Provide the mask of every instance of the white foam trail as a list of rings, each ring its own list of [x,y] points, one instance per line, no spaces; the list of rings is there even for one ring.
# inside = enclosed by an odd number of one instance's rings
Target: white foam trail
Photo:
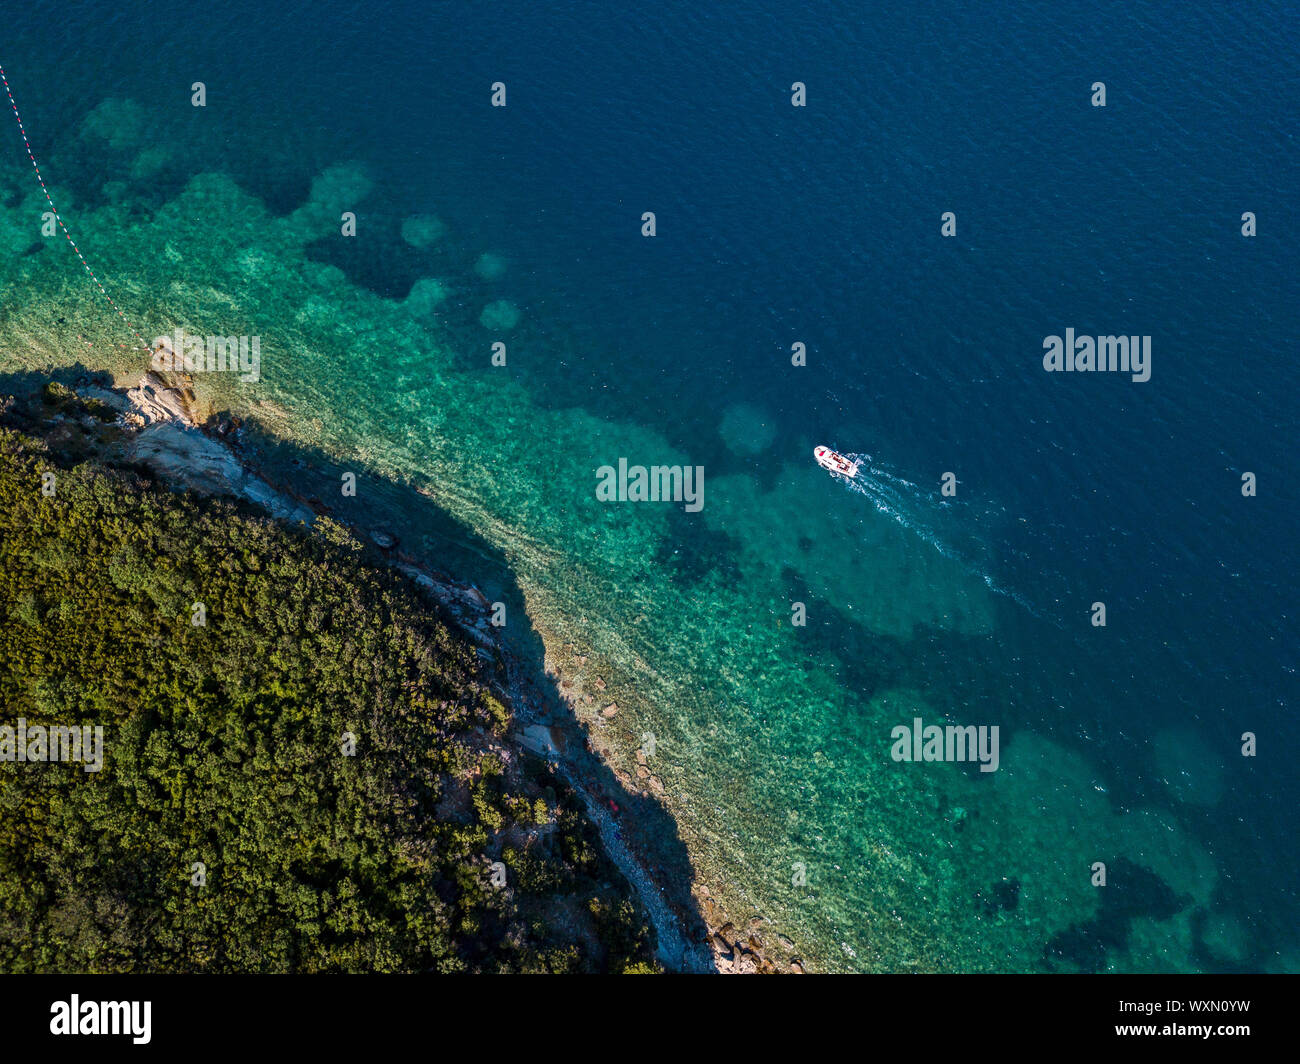
[[[895,521],[946,557],[957,562],[975,574],[995,593],[1012,599],[1036,617],[1037,612],[1021,595],[1000,585],[976,563],[943,541],[934,529],[914,516],[932,504],[932,493],[924,493],[916,484],[872,463],[871,455],[846,453],[846,458],[859,463],[859,474],[851,480],[836,476],[849,490],[869,499],[877,511]],[[964,500],[949,499],[944,502],[945,507],[965,505]]]

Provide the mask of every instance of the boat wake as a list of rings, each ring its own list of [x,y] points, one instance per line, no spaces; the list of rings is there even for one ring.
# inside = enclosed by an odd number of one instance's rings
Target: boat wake
[[[874,461],[870,455],[845,452],[845,457],[858,465],[858,473],[853,478],[835,477],[848,490],[868,499],[875,509],[900,525],[944,556],[955,561],[980,578],[989,589],[1016,602],[1033,615],[1039,615],[1023,596],[995,581],[975,555],[979,549],[971,527],[980,522],[970,502],[956,498],[938,499],[937,489],[925,489]],[[959,549],[950,541],[955,537],[943,535],[939,528],[941,514],[945,523],[956,520],[972,540],[972,549]]]

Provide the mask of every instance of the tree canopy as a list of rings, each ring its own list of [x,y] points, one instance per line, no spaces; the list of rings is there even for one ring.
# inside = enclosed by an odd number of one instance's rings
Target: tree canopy
[[[280,525],[239,503],[170,491],[142,476],[23,433],[0,427],[0,725],[103,726],[104,769],[88,773],[81,764],[0,761],[0,970],[49,972],[512,971],[648,970],[654,938],[574,795],[509,741],[510,712],[490,693],[476,651],[401,574],[367,561],[366,550],[342,527],[323,517],[312,531]]]

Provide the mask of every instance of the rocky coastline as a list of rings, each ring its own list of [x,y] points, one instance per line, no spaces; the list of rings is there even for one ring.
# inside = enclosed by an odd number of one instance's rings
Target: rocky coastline
[[[585,745],[576,728],[564,729],[540,709],[542,700],[530,695],[519,662],[490,620],[491,604],[479,588],[423,566],[400,549],[398,536],[384,528],[352,529],[354,534],[372,544],[383,560],[420,586],[442,606],[449,620],[479,647],[480,656],[493,667],[495,692],[508,704],[518,727],[514,737],[519,747],[545,758],[581,799],[609,855],[633,887],[657,934],[659,959],[669,971],[701,972],[715,970],[708,947],[684,933],[683,918],[664,899],[665,892],[624,836],[619,819],[599,790],[599,785],[569,751]],[[198,419],[192,393],[162,374],[150,370],[134,387],[125,389],[90,383],[78,384],[75,390],[82,399],[98,401],[116,412],[124,433],[121,448],[123,458],[147,466],[162,480],[200,493],[232,495],[254,503],[279,520],[310,525],[322,514],[338,519],[317,499],[301,499],[289,486],[272,482],[239,447],[239,423],[227,418]]]
[[[433,570],[401,550],[399,536],[385,528],[350,527],[354,535],[372,545],[377,556],[427,591],[442,607],[448,619],[478,646],[497,693],[509,706],[518,727],[513,737],[519,748],[544,758],[581,799],[610,857],[632,885],[657,935],[659,960],[668,970],[695,973],[801,973],[804,969],[789,940],[765,927],[765,918],[755,915],[738,927],[720,908],[702,882],[691,891],[699,914],[685,912],[655,875],[653,856],[638,852],[623,822],[632,813],[606,795],[594,770],[601,756],[576,713],[555,713],[547,703],[575,708],[579,700],[590,705],[596,696],[548,665],[553,691],[538,692],[500,630],[491,625],[491,603],[478,587]],[[169,375],[150,370],[132,388],[111,387],[88,380],[78,381],[73,389],[82,400],[114,414],[122,435],[114,448],[124,460],[146,466],[163,481],[204,494],[236,496],[253,503],[278,520],[309,525],[322,515],[347,525],[317,498],[304,498],[260,469],[242,446],[238,419],[198,416],[192,391]],[[639,753],[635,775],[608,765],[626,791],[661,800],[665,789]],[[617,716],[618,704],[611,699],[598,710],[600,724]],[[580,647],[565,646],[569,667],[586,663]],[[598,694],[604,686],[598,676],[592,685]]]

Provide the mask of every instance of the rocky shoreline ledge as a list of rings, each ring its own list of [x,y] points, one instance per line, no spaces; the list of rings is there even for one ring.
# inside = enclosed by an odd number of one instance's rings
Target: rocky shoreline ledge
[[[708,930],[701,936],[697,918],[674,905],[651,869],[654,865],[629,842],[621,818],[631,814],[611,800],[584,761],[600,758],[577,717],[561,720],[543,707],[547,701],[524,676],[520,662],[490,621],[491,603],[473,583],[464,583],[424,566],[400,550],[398,536],[382,528],[360,529],[349,525],[354,534],[372,544],[381,558],[423,588],[443,606],[449,620],[479,647],[480,657],[497,671],[492,686],[510,708],[518,727],[513,737],[520,747],[546,759],[581,799],[610,857],[632,885],[657,934],[659,959],[669,970],[696,973],[802,972],[799,960],[771,960],[761,933],[762,917],[754,917],[745,929],[739,930],[715,905],[706,887],[698,884],[693,891]],[[231,418],[198,419],[190,390],[151,370],[134,387],[120,388],[80,380],[72,390],[83,400],[115,414],[123,433],[119,448],[123,459],[146,466],[166,482],[204,494],[235,496],[252,502],[280,521],[310,525],[322,514],[347,525],[316,498],[301,498],[290,486],[276,483],[240,448],[240,424]],[[609,766],[621,783],[644,796],[663,794],[663,785],[641,765],[636,778]],[[552,699],[571,706],[578,695],[556,676]],[[601,710],[602,721],[618,713],[613,701]]]

